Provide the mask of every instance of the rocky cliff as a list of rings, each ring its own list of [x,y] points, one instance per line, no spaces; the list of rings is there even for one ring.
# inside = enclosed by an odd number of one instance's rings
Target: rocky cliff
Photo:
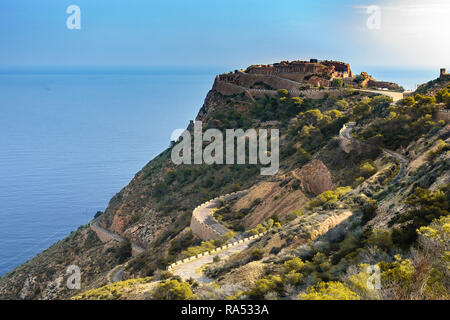
[[[202,243],[202,239],[212,239],[216,235],[203,236],[192,222],[192,216],[198,206],[212,199],[238,191],[248,190],[240,199],[220,199],[215,216],[221,225],[241,236],[264,230],[264,235],[249,247],[226,261],[217,261],[204,272],[223,286],[235,284],[225,282],[235,278],[238,270],[254,270],[248,285],[257,285],[258,278],[270,283],[278,280],[265,275],[278,275],[281,280],[274,288],[283,287],[283,291],[270,290],[261,295],[258,288],[234,288],[225,295],[203,285],[191,288],[202,298],[209,289],[212,297],[295,298],[309,286],[324,281],[346,279],[351,276],[345,271],[364,263],[386,262],[395,269],[394,253],[401,252],[406,260],[409,247],[416,244],[415,229],[432,224],[427,218],[448,215],[448,158],[449,130],[444,121],[432,121],[436,106],[434,100],[417,97],[412,106],[392,106],[392,100],[370,93],[345,89],[313,99],[283,91],[270,95],[253,96],[242,92],[224,92],[216,82],[195,119],[202,121],[204,128],[278,128],[280,132],[280,170],[275,176],[260,176],[260,165],[174,165],[170,159],[171,147],[164,151],[139,171],[128,185],[112,198],[105,211],[94,221],[101,227],[119,236],[124,241],[99,237],[89,226],[83,226],[42,253],[0,279],[0,299],[55,299],[68,298],[109,283],[112,270],[123,268],[122,278],[129,279],[150,276],[161,279],[172,275],[161,273],[172,263],[211,244]],[[77,265],[81,271],[81,289],[69,290],[66,285],[69,265]],[[355,120],[354,142],[350,139],[348,147],[340,145],[339,138],[343,124]],[[425,215],[424,221],[414,218],[423,213],[424,192],[432,199],[440,199],[432,205],[439,209]],[[252,86],[259,75],[250,75],[244,84]],[[443,273],[435,264],[429,266],[435,276]],[[146,248],[144,252],[132,256],[135,246]],[[282,229],[271,229],[276,221],[281,223]],[[290,83],[286,78],[283,83],[271,83],[277,86]]]

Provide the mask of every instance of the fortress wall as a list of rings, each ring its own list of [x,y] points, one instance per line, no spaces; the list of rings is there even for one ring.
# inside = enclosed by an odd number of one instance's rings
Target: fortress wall
[[[302,82],[304,81],[304,77],[308,74],[306,73],[281,73],[277,75],[279,77],[288,79],[294,81],[298,82]]]
[[[399,89],[399,85],[398,85],[395,83],[384,81],[369,80],[367,86],[368,84],[368,87],[387,88],[391,90],[395,90]]]
[[[241,93],[245,91],[245,89],[238,86],[234,84],[216,80],[214,83],[212,90],[215,90],[222,94],[226,96],[231,95],[237,94]]]
[[[261,98],[265,96],[266,95],[270,96],[274,96],[278,93],[276,91],[270,90],[260,90],[250,89],[246,91],[253,96],[255,98]]]
[[[237,76],[236,83],[237,84],[244,87],[249,88],[258,82],[263,82],[275,89],[275,90],[280,89],[288,89],[286,90],[294,89],[298,89],[300,84],[287,79],[284,79],[277,76],[266,75],[260,74],[248,74],[242,73]]]
[[[277,94],[277,90],[259,89],[250,89],[249,87],[258,81],[252,81],[244,83],[243,86],[237,84],[216,80],[214,84],[213,89],[224,95],[228,95],[239,94],[245,92],[256,98],[264,97],[266,95],[273,96]],[[319,90],[318,88],[314,88],[305,90],[299,90],[296,83],[293,83],[286,79],[287,83],[282,79],[277,79],[276,87],[275,88],[288,90],[291,96],[300,96],[305,98],[318,99],[322,99],[327,92],[331,96],[338,96],[342,94],[344,89]],[[245,75],[244,78],[251,76],[274,78],[274,77],[262,75]],[[263,81],[267,84],[274,87],[275,83],[267,83],[270,81]]]

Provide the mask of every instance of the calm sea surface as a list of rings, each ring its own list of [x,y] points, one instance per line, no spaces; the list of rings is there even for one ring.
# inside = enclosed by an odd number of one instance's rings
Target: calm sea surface
[[[92,218],[96,211],[104,210],[110,198],[129,182],[137,171],[168,146],[172,131],[177,128],[185,128],[189,120],[194,118],[212,84],[214,77],[221,69],[201,72],[176,71],[169,74],[158,72],[92,72],[64,74],[44,73],[0,73],[0,276],[29,259]],[[377,78],[398,82],[406,88],[413,88],[415,84],[437,77],[437,70],[419,71],[403,70],[399,72],[387,69],[372,70],[366,68],[357,72],[367,70]]]
[[[92,218],[96,211],[104,210],[110,198],[124,187],[145,164],[168,146],[172,131],[177,128],[186,128],[189,119],[194,119],[214,79],[214,72],[197,74],[179,72],[169,75],[156,74],[0,74],[0,275],[12,270]]]

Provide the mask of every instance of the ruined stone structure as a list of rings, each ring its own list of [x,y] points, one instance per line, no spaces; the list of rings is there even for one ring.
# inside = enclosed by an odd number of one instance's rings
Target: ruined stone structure
[[[353,76],[354,76],[349,64],[341,62],[335,61],[323,61],[320,63],[333,69],[334,77],[341,78],[353,78]]]
[[[441,68],[440,71],[440,79],[447,81],[449,81],[450,79],[450,74],[448,73],[446,73],[446,69],[445,68]]]
[[[297,79],[300,77],[304,78],[307,74],[313,74],[328,75],[332,78],[342,78],[353,77],[353,74],[350,68],[349,64],[337,61],[319,61],[316,59],[312,59],[309,61],[282,61],[282,62],[269,65],[253,65],[247,68],[246,73],[253,74],[257,74],[274,75],[289,77],[290,74],[297,74]]]
[[[279,75],[286,73],[302,73],[306,74],[311,73],[325,73],[330,70],[323,64],[317,62],[297,61],[290,62],[288,61],[281,61],[283,62],[266,65],[253,65],[247,68],[246,73],[253,74]]]
[[[251,78],[264,83],[270,86],[272,86],[265,81],[271,78],[272,83],[276,77],[280,83],[280,79],[295,81],[295,86],[298,87],[298,82],[309,84],[315,86],[322,86],[326,87],[330,86],[332,80],[336,78],[341,78],[351,82],[353,78],[353,73],[349,64],[337,61],[318,61],[316,58],[309,61],[284,61],[277,63],[266,65],[252,65],[245,70],[238,70],[228,73],[219,75],[216,80],[218,81],[240,85],[249,88],[250,86],[244,84],[243,78],[247,79]],[[277,89],[282,87],[276,85],[271,87]],[[288,88],[289,84],[286,86],[282,88]],[[254,82],[249,85],[254,85]],[[290,86],[294,85],[291,82]]]
[[[339,93],[340,87],[333,87],[333,79],[342,79],[345,87],[349,86],[360,89],[363,88],[374,88],[387,91],[401,91],[401,87],[395,83],[384,81],[378,81],[364,71],[358,76],[354,76],[349,64],[343,62],[335,61],[311,59],[310,61],[282,61],[278,63],[263,65],[253,65],[244,70],[236,70],[233,72],[218,75],[215,80],[212,90],[226,96],[240,94],[244,94],[252,100],[267,95],[272,96],[276,95],[278,89],[284,89],[288,91],[291,96],[297,96],[305,98],[318,99],[323,98],[325,87],[327,94],[332,94]],[[441,69],[441,77],[446,77],[445,69]]]

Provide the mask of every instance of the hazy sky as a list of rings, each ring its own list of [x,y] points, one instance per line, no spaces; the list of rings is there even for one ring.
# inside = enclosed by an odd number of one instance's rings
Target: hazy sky
[[[367,1],[337,0],[160,0],[0,0],[0,67],[31,66],[206,66],[224,66],[232,68],[244,67],[253,63],[265,63],[314,57],[321,59],[337,59],[349,62],[353,65],[409,67],[450,67],[449,54],[450,0],[371,0]],[[69,30],[66,26],[66,8],[73,3],[81,8],[81,30]],[[365,10],[371,5],[378,5],[380,9],[380,29],[369,29],[366,24],[369,17]]]

